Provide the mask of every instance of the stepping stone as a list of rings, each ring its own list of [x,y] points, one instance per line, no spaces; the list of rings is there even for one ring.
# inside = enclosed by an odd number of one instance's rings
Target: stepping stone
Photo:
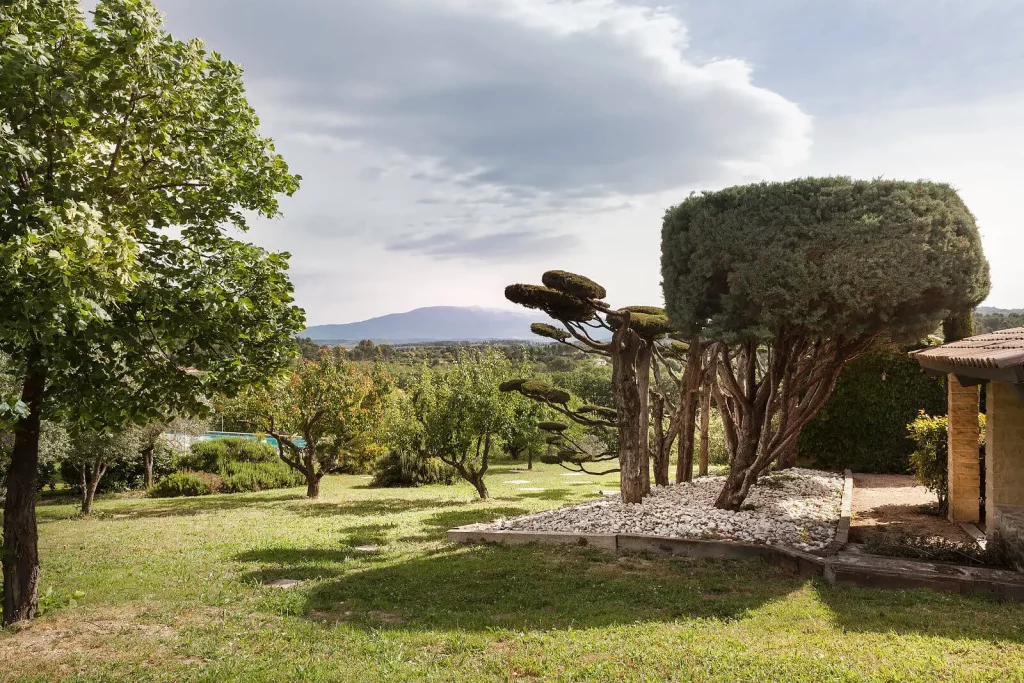
[[[563,473],[558,476],[568,477],[572,477],[583,476],[584,474],[585,473],[576,472],[574,473]]]
[[[362,545],[360,546],[356,546],[352,549],[359,552],[368,553],[376,553],[380,551],[380,546],[376,545]]]
[[[265,583],[266,586],[271,587],[285,589],[289,589],[302,584],[303,581],[291,579],[286,579],[282,578],[269,582]]]
[[[528,481],[530,480],[511,480],[504,483],[515,485],[531,483]]]
[[[519,490],[522,492],[540,492],[546,490],[543,488],[520,488]]]
[[[599,490],[600,494],[606,496],[615,496],[620,495],[621,492],[617,490]]]

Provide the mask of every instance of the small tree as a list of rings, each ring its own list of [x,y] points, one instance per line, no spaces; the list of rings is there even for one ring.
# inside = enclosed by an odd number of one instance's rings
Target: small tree
[[[383,395],[375,389],[373,378],[345,359],[343,352],[323,351],[319,362],[300,360],[291,373],[265,386],[250,389],[239,402],[238,414],[254,431],[268,434],[276,440],[280,459],[304,476],[307,484],[307,498],[319,498],[321,478],[341,467],[345,455],[360,451],[369,445],[379,422],[384,406]]]
[[[542,285],[515,284],[506,287],[505,296],[514,303],[542,311],[561,324],[561,328],[539,323],[531,326],[534,333],[584,352],[608,357],[611,363],[615,421],[618,432],[618,458],[621,471],[620,486],[623,502],[637,503],[650,492],[649,395],[652,362],[655,356],[655,341],[671,331],[664,311],[653,307],[638,306],[614,309],[604,302],[607,293],[604,288],[586,277],[563,271],[547,271],[542,277]],[[609,335],[611,339],[607,341],[600,339]]]
[[[142,430],[133,426],[122,430],[106,432],[80,431],[72,435],[72,444],[68,460],[79,471],[81,491],[81,514],[86,515],[91,514],[96,493],[102,478],[106,473],[109,466],[116,462],[124,462],[134,460],[137,464],[143,445]]]
[[[532,471],[534,456],[545,447],[545,435],[538,425],[544,420],[546,411],[542,405],[521,395],[512,395],[509,418],[503,422],[499,434],[504,451],[513,460],[518,460],[524,453],[527,458],[527,469]]]
[[[503,434],[509,434],[510,424],[514,419],[514,399],[500,390],[499,386],[523,368],[516,368],[499,350],[488,348],[483,350],[460,350],[451,366],[443,369],[424,369],[413,391],[412,399],[415,416],[420,428],[416,438],[415,450],[424,458],[437,458],[457,471],[462,478],[472,484],[482,500],[490,497],[484,479],[489,466],[491,452]]]
[[[694,195],[665,214],[662,251],[663,286],[670,320],[682,331],[716,343],[720,392],[717,398],[731,455],[731,469],[716,506],[738,510],[758,476],[784,455],[792,453],[801,430],[822,407],[845,363],[864,351],[884,332],[894,339],[916,338],[933,329],[951,312],[969,310],[986,297],[989,287],[988,268],[973,217],[951,187],[927,182],[853,181],[847,178],[811,178],[782,183],[765,183]]]
[[[208,421],[203,419],[180,417],[176,416],[166,420],[151,422],[138,429],[138,439],[144,466],[144,487],[148,490],[154,486],[154,461],[156,452],[162,445],[162,438],[165,433],[179,434],[189,436],[199,436],[208,430]]]

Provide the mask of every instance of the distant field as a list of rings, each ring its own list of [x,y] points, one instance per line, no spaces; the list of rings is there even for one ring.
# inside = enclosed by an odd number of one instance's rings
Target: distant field
[[[329,681],[690,680],[763,681],[1024,680],[1024,606],[949,595],[839,588],[796,578],[762,564],[606,555],[587,550],[447,546],[443,534],[450,527],[587,500],[616,485],[616,478],[566,477],[560,468],[542,465],[532,473],[501,465],[490,480],[493,500],[479,503],[468,486],[373,491],[361,476],[329,477],[319,501],[306,501],[299,489],[188,499],[107,498],[98,502],[95,519],[78,519],[73,501],[46,501],[40,505],[45,616],[24,631],[0,633],[0,659],[5,680],[306,680]],[[285,577],[305,582],[289,590],[264,587],[264,582]]]

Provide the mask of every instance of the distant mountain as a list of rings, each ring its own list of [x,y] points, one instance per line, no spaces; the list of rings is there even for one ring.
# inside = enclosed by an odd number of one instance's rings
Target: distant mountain
[[[437,306],[416,309],[408,312],[391,314],[353,323],[320,325],[307,328],[301,335],[318,342],[333,342],[337,343],[367,339],[377,342],[402,343],[436,341],[477,341],[497,339],[539,339],[530,333],[530,323],[544,319],[543,314],[532,314],[524,312],[473,307]]]

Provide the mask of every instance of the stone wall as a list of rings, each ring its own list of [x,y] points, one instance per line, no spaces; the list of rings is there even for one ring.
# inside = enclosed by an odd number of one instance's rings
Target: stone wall
[[[998,544],[1017,564],[1019,569],[1024,569],[1024,405],[1010,384],[1002,382],[992,382],[989,386],[987,397],[986,482],[987,534],[990,540]]]
[[[979,390],[977,386],[963,387],[954,375],[949,375],[947,383],[948,391],[948,480],[949,501],[948,514],[950,520],[977,523],[980,519],[980,493],[979,430],[978,416],[979,402]]]

